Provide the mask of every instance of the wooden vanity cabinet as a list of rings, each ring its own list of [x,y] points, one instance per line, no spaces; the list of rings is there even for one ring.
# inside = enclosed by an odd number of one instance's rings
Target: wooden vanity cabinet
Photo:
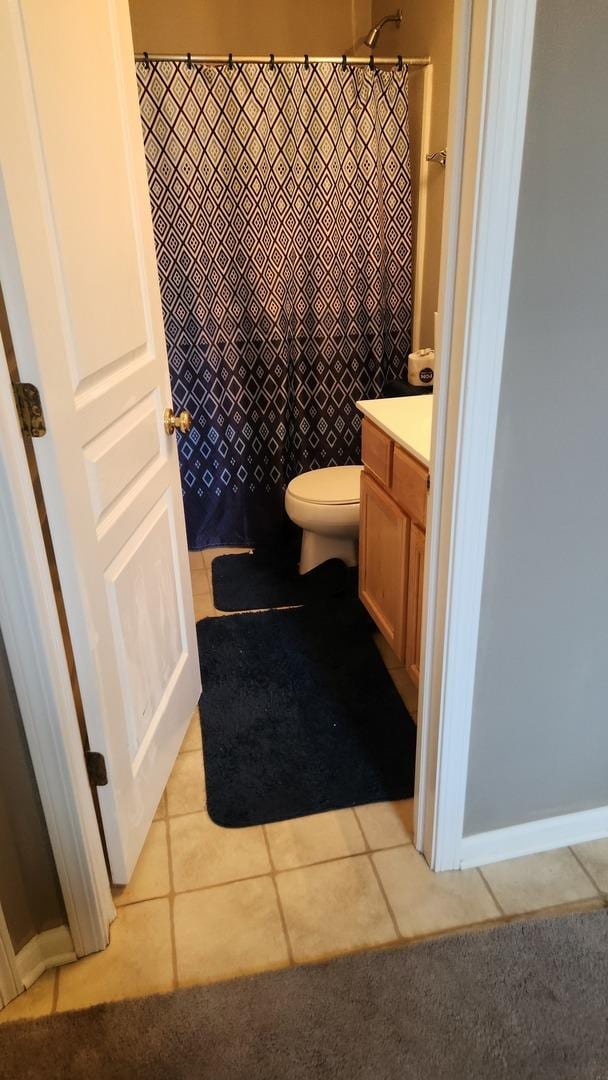
[[[364,468],[361,481],[361,504],[359,555],[359,596],[383,636],[406,668],[411,679],[417,685],[419,681],[426,509],[429,470],[365,417],[362,434],[362,457]]]

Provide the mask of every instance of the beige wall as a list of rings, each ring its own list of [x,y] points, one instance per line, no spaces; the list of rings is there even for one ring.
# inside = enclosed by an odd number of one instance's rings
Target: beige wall
[[[353,54],[361,50],[360,43],[371,24],[371,0],[257,0],[253,3],[247,0],[129,0],[135,51],[182,53],[189,52],[210,55],[233,53],[243,55],[290,54],[331,55]]]
[[[433,63],[432,75],[431,152],[446,148],[449,95],[453,14],[454,0],[408,0],[408,4],[402,4],[403,20],[400,27],[389,23],[383,28],[376,51],[379,55],[430,56]],[[422,255],[424,262],[420,346],[431,346],[434,342],[434,314],[437,309],[445,169],[431,164],[428,173],[428,192],[425,251]],[[412,195],[415,225],[418,205],[419,183],[420,137],[422,110],[422,69],[412,69],[410,73],[410,130],[412,161]],[[393,13],[399,5],[395,0],[373,0],[372,19],[374,23],[384,16]]]
[[[468,834],[608,805],[608,558],[608,502],[606,478],[608,455],[608,304],[608,142],[606,135],[608,5],[602,0],[539,0],[537,17],[491,499],[470,752],[465,828]]]

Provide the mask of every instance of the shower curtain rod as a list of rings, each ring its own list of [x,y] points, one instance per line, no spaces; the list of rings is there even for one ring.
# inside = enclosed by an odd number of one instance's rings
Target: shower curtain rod
[[[277,56],[272,54],[263,56],[233,56],[232,54],[219,56],[206,56],[191,54],[156,54],[143,52],[135,54],[135,61],[142,62],[180,61],[200,65],[213,65],[254,63],[276,65],[287,63],[304,64],[328,63],[345,66],[365,66],[372,67],[405,65],[409,67],[422,67],[431,64],[431,57],[374,57],[351,57]]]

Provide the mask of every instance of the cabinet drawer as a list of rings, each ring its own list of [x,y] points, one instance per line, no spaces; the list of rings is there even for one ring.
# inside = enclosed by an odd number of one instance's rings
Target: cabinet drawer
[[[428,469],[400,447],[396,446],[393,455],[391,493],[398,505],[414,520],[424,525],[426,520],[427,488]]]
[[[364,417],[362,428],[362,461],[365,467],[386,487],[390,487],[393,443],[391,439],[383,432]]]

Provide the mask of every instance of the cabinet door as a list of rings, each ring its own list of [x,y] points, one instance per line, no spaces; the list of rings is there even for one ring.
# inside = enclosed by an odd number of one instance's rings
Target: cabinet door
[[[361,484],[360,562],[359,569],[359,595],[380,631],[401,661],[404,657],[409,530],[410,524],[409,520],[396,504],[368,474],[363,472]]]
[[[407,672],[414,683],[418,687],[420,668],[421,634],[422,616],[425,537],[425,531],[418,526],[412,523],[410,537],[407,594],[407,620],[405,650],[405,664]]]

